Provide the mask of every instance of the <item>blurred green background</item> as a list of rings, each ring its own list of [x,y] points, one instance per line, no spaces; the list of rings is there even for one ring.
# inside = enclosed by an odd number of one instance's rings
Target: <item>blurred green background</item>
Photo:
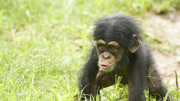
[[[53,100],[60,101],[73,101],[73,96],[78,93],[77,80],[80,69],[85,61],[86,56],[91,45],[92,40],[91,36],[93,27],[93,22],[104,15],[112,13],[118,13],[133,16],[141,19],[149,13],[158,14],[164,14],[175,11],[180,9],[180,0],[0,0],[0,101],[17,101],[21,100],[34,101],[40,100],[45,101],[49,101]],[[104,101],[115,101],[118,99],[123,99],[127,100],[127,86],[114,90],[119,85],[115,85],[102,91]],[[171,89],[170,91],[173,95],[174,98],[180,97],[180,92],[176,89]],[[144,35],[144,38],[151,43],[157,40],[147,40],[152,37]],[[148,99],[148,92],[146,92],[146,96]]]

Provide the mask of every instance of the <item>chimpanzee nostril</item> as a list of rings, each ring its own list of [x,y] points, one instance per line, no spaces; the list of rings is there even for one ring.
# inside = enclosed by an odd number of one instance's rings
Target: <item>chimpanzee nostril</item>
[[[112,57],[109,55],[103,55],[103,58],[106,59],[110,59]]]

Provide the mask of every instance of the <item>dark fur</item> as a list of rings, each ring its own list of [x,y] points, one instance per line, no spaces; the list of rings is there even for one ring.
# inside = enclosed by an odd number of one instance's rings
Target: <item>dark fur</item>
[[[83,71],[83,73],[81,77],[79,87],[82,92],[82,95],[81,100],[83,100],[87,97],[89,99],[91,95],[95,97],[99,92],[100,89],[110,86],[114,84],[115,84],[115,75],[122,76],[122,78],[121,83],[125,85],[126,84],[128,84],[128,93],[129,91],[128,97],[128,101],[142,101],[146,99],[144,99],[144,95],[143,93],[145,88],[149,88],[150,92],[151,96],[152,95],[158,99],[163,99],[167,93],[166,89],[162,86],[161,80],[154,65],[154,64],[150,51],[145,43],[140,36],[141,30],[138,26],[137,22],[132,18],[127,16],[115,14],[111,14],[113,15],[108,15],[104,17],[97,21],[95,25],[96,25],[93,36],[94,40],[103,39],[105,42],[116,41],[125,49],[125,51],[121,60],[117,62],[115,67],[113,71],[109,72],[107,72],[99,71],[98,62],[98,58],[97,53],[95,47],[92,48],[91,53],[89,59],[84,66]],[[133,33],[137,35],[140,42],[140,48],[134,53],[130,53],[128,49],[130,45],[130,42],[133,41],[132,37]]]

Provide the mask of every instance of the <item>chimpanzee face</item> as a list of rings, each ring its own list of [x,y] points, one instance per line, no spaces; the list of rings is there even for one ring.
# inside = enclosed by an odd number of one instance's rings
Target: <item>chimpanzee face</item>
[[[107,42],[101,39],[94,41],[94,45],[96,48],[98,56],[99,59],[98,64],[101,70],[106,71],[104,72],[109,72],[113,70],[116,65],[116,63],[120,60],[121,60],[122,57],[124,53],[125,50],[126,52],[125,48],[122,47],[118,42],[114,41]],[[134,33],[132,36],[132,40],[134,41],[131,41],[129,46],[125,47],[127,48],[128,47],[130,53],[135,53],[138,49],[140,46],[140,44],[138,38]]]
[[[97,52],[99,59],[98,64],[101,70],[106,71],[104,72],[109,72],[113,70],[116,64],[122,57],[124,50],[116,41],[112,41],[107,43],[101,39],[100,39],[96,41],[94,41],[94,45],[96,46]]]

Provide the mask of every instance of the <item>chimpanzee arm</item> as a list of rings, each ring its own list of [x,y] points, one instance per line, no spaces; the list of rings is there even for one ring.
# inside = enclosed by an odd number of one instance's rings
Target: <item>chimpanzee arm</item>
[[[138,56],[138,55],[142,55],[142,53],[140,54],[133,54],[132,58],[133,58],[135,59],[131,59],[136,61],[132,61],[131,64],[128,69],[128,91],[129,89],[128,93],[129,91],[128,97],[128,101],[144,101],[143,97],[144,97],[143,91],[144,89],[144,85],[145,79],[144,72],[143,68],[145,68],[144,65],[145,67],[142,56]]]
[[[81,97],[81,100],[84,100],[85,98],[89,99],[92,94],[95,98],[96,92],[96,83],[95,85],[96,76],[98,72],[99,69],[98,64],[98,57],[96,52],[96,48],[95,47],[93,48],[88,61],[87,62],[84,66],[83,70],[82,74],[83,73],[81,78],[80,79],[80,85],[79,83],[80,92],[82,92],[81,95],[82,93]]]

